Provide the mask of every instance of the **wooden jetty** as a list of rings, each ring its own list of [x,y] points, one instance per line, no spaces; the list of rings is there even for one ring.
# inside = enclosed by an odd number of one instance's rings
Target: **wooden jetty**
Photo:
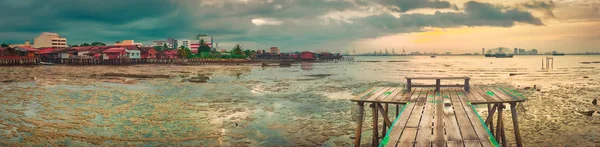
[[[374,87],[350,100],[359,104],[359,119],[356,131],[355,146],[360,146],[365,103],[370,103],[373,119],[373,146],[396,146],[400,147],[409,146],[446,146],[451,147],[456,146],[463,147],[480,146],[484,147],[495,146],[506,146],[506,142],[502,117],[504,104],[510,104],[517,147],[522,146],[518,125],[516,107],[517,103],[524,102],[526,98],[512,90],[500,87],[492,87],[484,86],[471,88],[468,82],[471,78],[465,77],[407,77],[407,88],[401,87]],[[440,81],[446,79],[464,79],[466,84],[455,86],[442,86]],[[475,109],[476,104],[488,105],[489,116],[482,118]],[[412,85],[411,80],[436,80],[436,85]],[[396,113],[391,117],[388,112],[388,105],[396,105]],[[493,116],[496,111],[499,113],[494,133]],[[378,128],[379,113],[383,119],[384,128]],[[380,142],[380,129],[383,137]],[[442,89],[440,87],[454,87]]]
[[[3,56],[5,57],[0,57],[0,66],[4,65],[5,66],[25,65],[35,65],[40,63],[42,61],[38,58],[28,57],[10,56]]]
[[[9,66],[30,65],[34,65],[42,63],[42,62],[55,64],[76,65],[121,65],[144,64],[167,64],[190,65],[217,64],[231,64],[254,63],[276,63],[280,64],[282,63],[286,65],[291,63],[300,62],[302,60],[296,60],[292,59],[288,60],[259,60],[251,59],[253,60],[243,59],[223,59],[201,58],[188,59],[186,58],[160,58],[162,59],[154,58],[128,59],[129,58],[113,59],[106,59],[84,58],[77,58],[55,59],[47,59],[28,57],[0,57],[0,66]],[[347,60],[335,59],[329,60],[317,60],[320,61],[345,61]]]

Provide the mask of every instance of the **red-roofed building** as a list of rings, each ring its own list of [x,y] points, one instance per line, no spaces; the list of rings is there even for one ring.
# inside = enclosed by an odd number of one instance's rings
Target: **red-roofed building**
[[[31,57],[35,57],[35,55],[38,51],[37,49],[27,46],[19,46],[15,47],[15,49],[16,50],[23,53],[19,54],[22,56]]]
[[[163,51],[159,52],[157,58],[168,59],[174,59],[178,58],[178,54],[179,54],[177,50],[171,50],[167,51]]]
[[[72,54],[76,56],[86,56],[86,54],[88,54],[92,48],[96,47],[94,46],[81,46],[79,47],[71,47],[70,52]]]
[[[303,60],[314,60],[316,58],[315,53],[309,52],[301,52],[300,54],[300,58]]]
[[[14,48],[8,47],[0,47],[0,57],[5,57],[12,56],[10,57],[19,56],[18,50],[17,52]]]
[[[125,56],[126,52],[126,49],[124,48],[110,48],[103,51],[102,50],[103,55],[103,59],[117,59]]]
[[[198,49],[200,46],[200,44],[198,43],[196,44],[190,44],[190,48],[191,52],[195,54],[198,53]]]
[[[154,47],[139,47],[139,48],[141,51],[141,58],[145,58],[143,59],[150,58],[156,58],[157,54],[156,48],[155,50]]]

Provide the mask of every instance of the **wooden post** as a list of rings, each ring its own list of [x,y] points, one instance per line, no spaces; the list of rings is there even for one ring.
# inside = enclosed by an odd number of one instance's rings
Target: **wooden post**
[[[488,110],[488,118],[493,118],[493,115],[495,112],[495,110],[492,110],[491,105],[492,104],[487,104]],[[490,133],[493,134],[494,134],[494,130],[493,121],[489,121],[489,125]],[[491,115],[492,117],[490,117]]]
[[[544,69],[544,58],[542,58],[542,63],[541,61],[542,65],[541,63],[542,66],[542,69]]]
[[[436,92],[439,92],[440,90],[441,80],[440,79],[436,79]]]
[[[503,104],[499,104],[498,107],[498,113],[497,124],[496,135],[495,137],[498,143],[499,142],[503,143],[501,144],[503,145],[501,146],[506,147],[505,142],[501,142],[501,136],[503,136],[503,125],[502,116],[503,108]]]
[[[469,83],[470,79],[465,79],[464,86],[465,91],[468,91],[466,92],[470,91],[470,84]]]
[[[396,104],[396,113],[394,114],[396,114],[394,118],[395,118],[399,117],[400,113],[399,115],[399,106],[400,105]]]
[[[379,138],[378,131],[378,107],[374,104],[376,103],[372,103],[371,105],[372,109],[373,129],[373,133],[372,144],[377,146],[378,144]]]
[[[511,110],[513,122],[515,137],[517,145],[517,147],[522,147],[522,144],[519,130],[518,119],[517,115],[516,108],[517,103],[516,102],[512,102],[514,103],[511,103]]]
[[[388,107],[389,109],[387,102],[384,107],[384,114],[382,114],[384,117],[384,127],[382,129],[382,136],[385,136],[386,134],[387,127],[391,127],[391,122],[387,122],[389,121],[388,109],[389,111]],[[386,119],[387,117],[387,121]]]
[[[407,79],[407,83],[406,88],[407,86],[407,92],[411,92],[411,79]]]
[[[355,147],[359,147],[360,146],[362,130],[363,117],[364,113],[364,102],[358,102],[359,108],[359,118],[356,130],[355,139]]]

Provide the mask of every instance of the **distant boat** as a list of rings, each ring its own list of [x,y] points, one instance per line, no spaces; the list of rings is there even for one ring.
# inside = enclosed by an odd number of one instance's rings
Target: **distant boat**
[[[511,54],[499,53],[495,53],[497,54],[485,54],[485,57],[489,57],[504,58],[513,58],[513,55]]]
[[[437,58],[436,57],[435,55],[433,55],[429,57],[433,58]]]
[[[53,63],[49,62],[40,62],[41,65],[53,65]]]
[[[496,54],[496,58],[513,58],[513,55],[511,54]]]

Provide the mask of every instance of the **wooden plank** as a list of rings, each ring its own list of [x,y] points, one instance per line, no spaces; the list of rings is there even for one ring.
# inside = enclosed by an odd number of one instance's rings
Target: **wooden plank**
[[[480,147],[482,146],[479,140],[465,140],[464,143],[465,147]]]
[[[416,102],[417,99],[419,95],[424,89],[422,88],[416,88],[416,89],[409,98],[409,99],[406,100],[409,102]]]
[[[507,95],[502,92],[490,87],[484,87],[486,91],[487,90],[493,92],[496,98],[501,100],[503,102],[513,101],[512,97],[511,97]]]
[[[513,91],[515,90],[506,89],[508,88],[498,87],[494,87],[498,90],[502,91],[506,94],[513,97],[513,100],[515,100],[519,102],[522,102],[526,100],[526,98],[522,95],[517,92]]]
[[[415,104],[415,108],[413,109],[412,113],[405,126],[409,128],[417,128],[419,125],[422,115],[424,107],[424,105],[421,105]]]
[[[391,131],[390,132],[389,136],[389,140],[387,144],[383,146],[390,147],[395,147],[400,137],[405,129],[405,126],[414,108],[415,104],[414,103],[410,103],[406,105],[399,119],[391,126],[393,126]]]
[[[458,123],[459,127],[461,131],[462,139],[467,140],[479,140],[479,138],[476,133],[471,122],[468,114],[465,110],[465,103],[467,102],[462,101],[460,96],[457,94],[458,95],[454,95],[450,98],[458,99],[460,101],[460,105],[456,105],[454,110],[456,115],[456,119]]]
[[[421,89],[419,88],[414,88],[409,92],[403,92],[406,94],[403,94],[403,98],[402,96],[401,101],[406,102],[408,102],[414,93],[419,91]]]
[[[475,87],[477,88],[473,88],[470,90],[476,92],[480,95],[479,96],[483,97],[487,102],[495,102],[499,101],[499,99],[495,99],[497,98],[491,96],[486,93],[486,91],[484,91],[479,87]],[[477,93],[472,93],[475,94]],[[478,95],[474,95],[477,96],[478,96]]]
[[[451,97],[452,95],[456,95],[456,88],[451,88],[453,89],[449,89],[445,90],[448,92],[444,94],[446,95],[442,95],[442,98],[445,99],[450,99],[451,101],[451,102],[455,103],[453,102],[458,102],[460,101],[456,99],[452,99]]]
[[[391,88],[388,87],[384,87],[380,89],[364,101],[375,101],[376,98],[380,96],[385,92]]]
[[[400,96],[403,92],[402,93],[403,89],[404,88],[395,88],[394,91],[385,98],[378,101],[385,102],[389,102],[393,100],[394,98],[400,94]]]
[[[394,92],[395,93],[397,93],[390,99],[386,99],[386,102],[398,103],[402,103],[402,101],[401,101],[404,96],[405,95],[409,95],[413,92],[405,92],[405,90],[403,89],[399,89]],[[406,103],[405,101],[404,103]]]
[[[462,99],[464,99],[464,96],[458,95],[459,101],[460,99],[463,103],[462,104],[465,112],[469,118],[469,120],[479,140],[488,140],[486,141],[482,141],[479,143],[483,146],[492,146],[489,140],[490,138],[490,136],[486,128],[481,122],[482,120],[477,116],[477,112],[472,109],[472,107],[465,103],[464,102]]]
[[[459,130],[459,126],[457,122],[457,117],[455,116],[453,105],[448,106],[445,105],[444,110],[444,122],[446,131],[445,140],[448,141],[458,141],[462,140],[461,131]],[[448,95],[449,91],[444,89],[443,93],[445,93],[442,95]],[[455,94],[454,96],[450,95],[450,99],[457,99]],[[461,107],[459,106],[458,106],[454,105],[454,107]],[[456,109],[460,109],[462,108],[458,108]]]
[[[406,77],[406,79],[470,79],[470,77]]]
[[[440,101],[437,103],[435,103],[435,109],[433,133],[433,139],[434,145],[439,146],[437,145],[444,144],[445,144],[445,139],[444,134],[445,136],[444,129],[444,124],[443,120],[444,116],[444,112],[443,103],[441,103],[442,99],[441,97],[437,97],[436,96],[435,101]]]
[[[414,143],[418,129],[416,128],[406,128],[403,133],[402,135],[398,141],[398,146],[402,147],[407,146],[413,146],[414,144]]]
[[[353,101],[358,101],[362,100],[363,97],[367,97],[369,96],[381,87],[373,87],[368,90],[362,93],[357,95],[356,97],[351,100]]]
[[[447,146],[448,147],[464,147],[464,144],[462,140],[460,141],[448,141],[446,142]]]
[[[492,89],[496,91],[497,91],[505,96],[507,97],[505,98],[507,102],[510,101],[510,102],[519,101],[524,101],[524,99],[523,99],[518,96],[516,96],[505,90],[499,87],[490,87],[490,89]]]
[[[435,106],[434,101],[435,103],[435,99],[429,99],[430,97],[434,97],[436,92],[432,90],[428,90],[426,97],[427,97],[427,101],[425,103],[423,112],[420,123],[419,124],[419,130],[417,133],[417,137],[415,141],[416,142],[416,146],[428,146],[430,145],[432,140],[433,140],[433,131],[432,133],[433,127],[433,114]]]
[[[487,102],[479,93],[473,90],[469,91],[464,91],[464,92],[461,90],[456,90],[457,93],[460,94],[464,95],[467,99],[468,102],[475,103],[482,103]]]
[[[419,123],[419,127],[424,128],[433,127],[433,121],[435,105],[435,99],[431,100],[427,100],[427,103],[426,101],[420,124]],[[427,97],[431,96],[435,96],[435,92],[434,91],[430,91],[429,93],[428,91]]]
[[[389,87],[389,89],[383,92],[383,94],[378,97],[374,99],[374,101],[378,101],[379,102],[388,97],[397,89],[399,89],[394,87]]]
[[[430,146],[431,142],[432,134],[432,128],[430,127],[422,127],[418,128],[417,137],[415,141],[415,146],[419,147],[426,146]]]
[[[437,85],[411,85],[411,87],[438,87]],[[439,87],[464,87],[464,85],[440,85]]]

